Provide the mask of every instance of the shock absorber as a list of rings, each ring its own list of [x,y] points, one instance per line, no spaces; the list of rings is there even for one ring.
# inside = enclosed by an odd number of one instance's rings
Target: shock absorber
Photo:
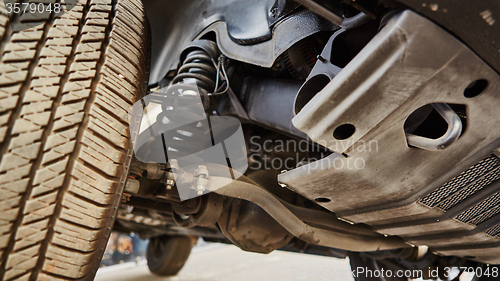
[[[181,53],[179,67],[176,76],[171,80],[170,85],[144,98],[142,105],[144,124],[149,123],[137,138],[140,146],[136,151],[136,157],[142,161],[161,163],[167,164],[165,170],[172,173],[175,183],[166,179],[165,183],[168,190],[175,186],[182,201],[206,193],[208,172],[201,173],[200,171],[208,171],[208,167],[227,167],[230,178],[234,178],[233,169],[242,172],[246,169],[246,152],[244,141],[239,148],[238,141],[244,139],[239,122],[236,118],[221,116],[208,116],[209,108],[208,97],[225,93],[236,97],[230,89],[225,67],[226,62],[213,41],[201,40],[192,43]],[[238,145],[226,147],[226,139],[231,139],[231,143],[238,143]],[[231,158],[237,159],[234,167]]]
[[[208,96],[216,92],[216,89],[219,85],[218,81],[220,77],[219,73],[219,65],[215,62],[220,55],[217,46],[214,42],[206,40],[198,40],[188,45],[181,54],[180,61],[181,63],[177,74],[172,80],[169,87],[167,99],[162,104],[162,111],[157,117],[157,122],[165,124],[183,124],[175,130],[170,130],[169,133],[162,136],[165,147],[168,152],[168,158],[180,158],[196,152],[207,146],[206,142],[214,139],[211,135],[209,120],[206,116],[205,111],[209,108]],[[180,92],[184,93],[179,95]]]

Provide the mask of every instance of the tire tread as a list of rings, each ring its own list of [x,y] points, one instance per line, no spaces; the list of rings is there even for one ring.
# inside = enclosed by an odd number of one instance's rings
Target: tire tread
[[[131,154],[128,127],[128,110],[138,97],[144,95],[147,55],[145,47],[147,38],[144,11],[140,0],[66,0],[77,5],[57,18],[50,14],[23,15],[15,20],[14,29],[9,32],[11,23],[4,10],[0,9],[0,127],[0,207],[2,214],[0,221],[0,280],[91,280],[95,274],[115,217]],[[55,3],[55,0],[44,0],[43,3]]]

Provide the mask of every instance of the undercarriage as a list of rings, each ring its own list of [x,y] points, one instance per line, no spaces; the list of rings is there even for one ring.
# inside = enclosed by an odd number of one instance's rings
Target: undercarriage
[[[494,62],[485,60],[485,54],[466,42],[467,35],[454,34],[428,17],[426,8],[432,12],[452,9],[434,3],[415,12],[408,3],[369,6],[369,1],[352,6],[333,7],[319,1],[300,1],[302,5],[285,1],[268,1],[269,8],[241,3],[235,11],[230,7],[214,10],[211,2],[201,4],[205,19],[215,19],[200,30],[197,18],[187,18],[181,27],[194,38],[175,61],[171,55],[176,49],[153,50],[150,82],[153,93],[189,77],[204,85],[200,77],[223,80],[214,94],[208,94],[209,104],[204,110],[218,116],[232,116],[240,121],[246,144],[247,170],[234,181],[221,188],[208,189],[213,193],[183,201],[177,194],[175,180],[180,172],[167,161],[163,164],[132,162],[129,180],[137,181],[138,189],[125,194],[116,228],[137,231],[147,237],[162,235],[186,235],[201,236],[208,240],[235,244],[243,250],[266,253],[279,249],[344,257],[354,251],[414,262],[426,255],[426,268],[455,255],[456,265],[474,262],[498,264],[498,197],[499,188],[498,130],[495,118],[499,101],[496,95],[500,79]],[[204,61],[188,59],[197,49],[215,61],[210,72],[189,63]],[[224,177],[208,168],[208,186]],[[238,12],[253,9],[252,18]],[[168,38],[168,42],[182,46],[183,42]],[[160,21],[153,11],[150,19]],[[486,21],[487,29],[497,28]],[[267,18],[266,24],[258,17]]]
[[[495,1],[347,0],[192,0],[92,0],[46,1],[41,2],[42,12],[33,14],[27,1],[10,1],[0,8],[0,144],[0,197],[3,218],[0,222],[0,280],[93,280],[111,230],[136,233],[150,241],[147,255],[150,271],[161,276],[173,276],[181,269],[197,239],[235,245],[243,250],[265,254],[279,250],[350,259],[352,269],[385,270],[395,275],[374,277],[354,275],[355,280],[457,280],[466,272],[475,274],[474,280],[498,280],[500,257],[500,50],[500,3]],[[402,270],[414,270],[410,276],[395,274]]]

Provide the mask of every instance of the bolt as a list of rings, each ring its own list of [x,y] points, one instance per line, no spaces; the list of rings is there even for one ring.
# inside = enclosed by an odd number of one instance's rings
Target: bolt
[[[318,55],[317,58],[319,60],[323,63],[327,63],[327,60],[320,55]]]
[[[171,190],[175,183],[174,180],[170,179],[169,178],[166,182],[166,188],[167,190]]]

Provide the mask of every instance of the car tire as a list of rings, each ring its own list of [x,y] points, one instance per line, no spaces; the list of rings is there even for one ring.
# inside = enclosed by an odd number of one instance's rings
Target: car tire
[[[0,8],[0,177],[0,280],[92,280],[97,270],[113,225],[127,174],[132,153],[128,121],[128,109],[146,93],[147,85],[148,35],[143,7],[140,0],[67,0],[63,2],[73,8],[61,14],[47,13],[23,13],[8,16],[4,4]],[[36,3],[61,3],[57,0],[43,0]]]
[[[193,244],[194,239],[192,237],[184,236],[161,236],[159,237],[151,238],[148,245],[146,257],[148,266],[151,272],[160,276],[170,276],[175,275],[179,272],[186,262],[190,254],[194,243]]]

